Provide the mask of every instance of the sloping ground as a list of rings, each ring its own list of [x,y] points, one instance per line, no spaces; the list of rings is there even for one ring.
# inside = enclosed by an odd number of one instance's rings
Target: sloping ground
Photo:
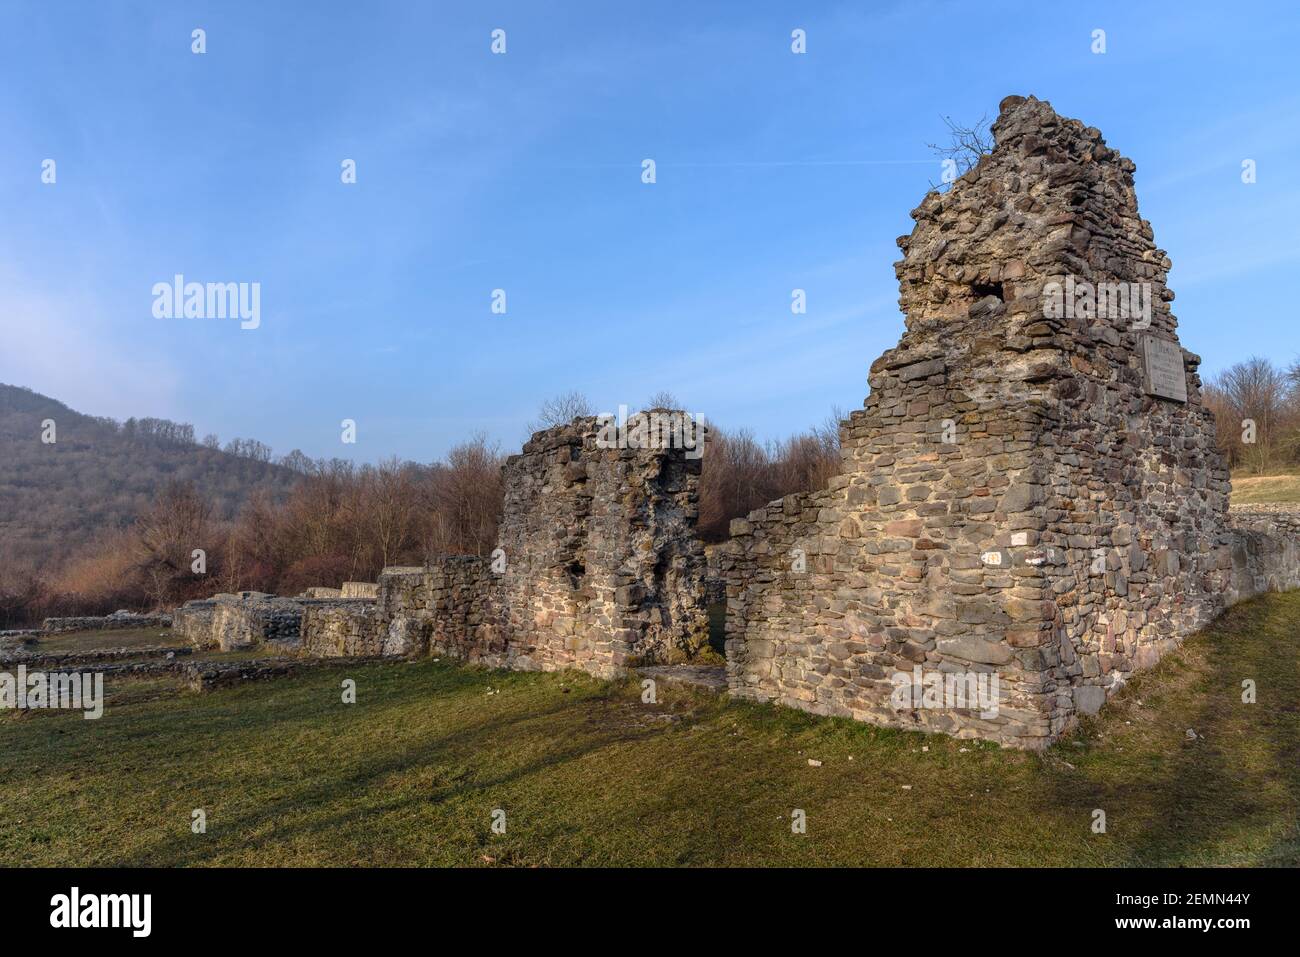
[[[1232,478],[1232,492],[1231,501],[1233,505],[1252,504],[1300,503],[1300,475],[1285,474],[1281,475],[1246,477],[1236,476]]]
[[[1042,756],[744,704],[660,683],[657,706],[642,704],[639,683],[609,685],[581,675],[494,672],[433,661],[360,665],[197,695],[174,694],[157,682],[111,684],[106,716],[96,723],[65,712],[0,712],[0,865],[184,864],[719,865],[1231,865],[1300,863],[1300,591],[1245,602],[1131,685],[1095,722]],[[191,811],[207,811],[207,834],[191,834]],[[342,704],[340,682],[356,679],[357,704]],[[791,833],[792,810],[806,811],[807,833]],[[506,834],[492,833],[492,811],[505,809]],[[1256,685],[1258,703],[1242,703],[1242,681]],[[1106,833],[1092,833],[1096,809],[1106,812]]]

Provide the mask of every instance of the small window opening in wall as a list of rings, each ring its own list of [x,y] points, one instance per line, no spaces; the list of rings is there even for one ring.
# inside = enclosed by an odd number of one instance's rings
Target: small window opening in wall
[[[585,565],[579,561],[574,561],[569,564],[566,570],[570,578],[572,586],[576,588],[580,586],[585,573]]]
[[[971,285],[972,294],[974,299],[978,300],[990,295],[994,296],[1000,301],[1005,301],[1003,287],[1001,282],[976,282]]]

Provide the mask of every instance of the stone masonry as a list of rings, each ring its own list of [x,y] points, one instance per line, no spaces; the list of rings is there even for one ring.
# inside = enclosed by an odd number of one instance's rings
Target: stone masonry
[[[1263,529],[1244,540],[1228,521],[1229,476],[1200,396],[1199,357],[1179,347],[1165,279],[1171,263],[1138,213],[1132,163],[1107,146],[1098,131],[1057,115],[1045,101],[1008,96],[993,127],[996,146],[945,193],[930,192],[914,212],[915,230],[897,241],[904,256],[895,266],[906,330],[900,342],[870,366],[870,397],[841,427],[843,468],[825,490],[786,497],[736,521],[719,560],[728,579],[727,655],[731,694],[880,724],[985,738],[1020,747],[1044,747],[1112,694],[1134,669],[1147,667],[1221,611],[1228,596],[1252,593],[1271,573],[1260,570],[1295,545],[1277,545]],[[899,707],[890,692],[926,673],[999,677],[996,708]],[[1149,310],[1124,310],[1119,289],[1145,290]],[[1100,307],[1085,300],[1089,288],[1105,293]]]
[[[707,616],[703,600],[704,550],[697,536],[699,459],[687,456],[681,448],[598,448],[596,418],[581,418],[567,425],[538,433],[504,466],[505,498],[499,543],[507,560],[502,582],[508,660],[520,667],[550,670],[574,666],[601,676],[617,675],[633,662],[664,663],[692,654],[707,641]]]
[[[211,599],[190,601],[175,610],[172,616],[175,630],[198,650],[243,650],[267,644],[275,646],[283,652],[300,650],[304,616],[314,612],[326,616],[335,608],[350,613],[375,604],[374,600],[326,598],[283,598],[260,592],[219,593]]]
[[[115,630],[149,628],[166,628],[172,625],[171,616],[163,614],[140,614],[124,610],[120,610],[108,616],[96,616],[45,618],[40,633],[49,634],[96,630]]]
[[[1294,505],[1253,504],[1231,507],[1230,519],[1234,533],[1232,551],[1232,579],[1224,596],[1229,605],[1255,594],[1300,588],[1300,508]]]
[[[420,567],[385,569],[378,583],[378,600],[372,609],[339,604],[307,611],[303,624],[303,652],[311,654],[438,654],[495,666],[531,670],[579,668],[601,676],[617,676],[633,663],[674,661],[691,655],[707,641],[707,617],[703,600],[704,554],[696,533],[699,463],[679,447],[630,448],[600,447],[598,419],[589,417],[537,433],[504,466],[505,499],[498,546],[492,558],[442,557]]]

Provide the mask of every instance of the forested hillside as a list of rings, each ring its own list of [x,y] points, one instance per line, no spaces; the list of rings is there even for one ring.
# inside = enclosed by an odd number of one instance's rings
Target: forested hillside
[[[191,426],[160,419],[130,419],[125,422],[85,415],[29,389],[0,384],[0,561],[49,569],[103,532],[127,527],[154,503],[159,493],[172,481],[189,482],[211,506],[214,518],[232,519],[255,491],[264,491],[274,500],[280,500],[301,476],[292,469],[270,462],[270,449],[258,442],[235,440],[222,449],[214,436],[197,443]],[[46,422],[53,422],[53,442],[41,441],[52,436]]]

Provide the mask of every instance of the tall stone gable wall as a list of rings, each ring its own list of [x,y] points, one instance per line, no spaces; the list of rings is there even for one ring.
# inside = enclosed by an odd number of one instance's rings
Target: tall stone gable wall
[[[843,470],[824,491],[788,497],[737,521],[720,560],[728,581],[728,669],[732,695],[887,724],[984,737],[1019,746],[1044,747],[1084,712],[1094,712],[1133,668],[1145,667],[1217,613],[1233,573],[1233,539],[1227,525],[1228,474],[1201,398],[1196,356],[1184,350],[1186,404],[1146,395],[1141,342],[1147,334],[1177,343],[1165,279],[1170,263],[1137,210],[1132,163],[1107,147],[1098,131],[1056,115],[1045,101],[1008,97],[993,128],[997,146],[945,194],[931,192],[913,213],[917,227],[899,242],[904,258],[895,266],[907,328],[899,344],[871,365],[869,399],[842,425]],[[895,674],[922,670],[998,673],[1001,698],[996,716],[942,709],[895,710],[890,700]],[[1043,287],[1065,280],[1149,283],[1152,307],[1148,329],[1128,318],[1047,318]]]
[[[497,551],[492,558],[443,557],[421,567],[386,569],[380,577],[375,607],[339,605],[307,614],[303,626],[303,650],[310,654],[438,654],[495,666],[531,670],[579,669],[610,678],[634,663],[668,662],[695,651],[708,639],[704,599],[705,555],[696,534],[699,464],[681,448],[604,448],[598,446],[599,420],[589,417],[537,433],[503,466],[504,506]]]

